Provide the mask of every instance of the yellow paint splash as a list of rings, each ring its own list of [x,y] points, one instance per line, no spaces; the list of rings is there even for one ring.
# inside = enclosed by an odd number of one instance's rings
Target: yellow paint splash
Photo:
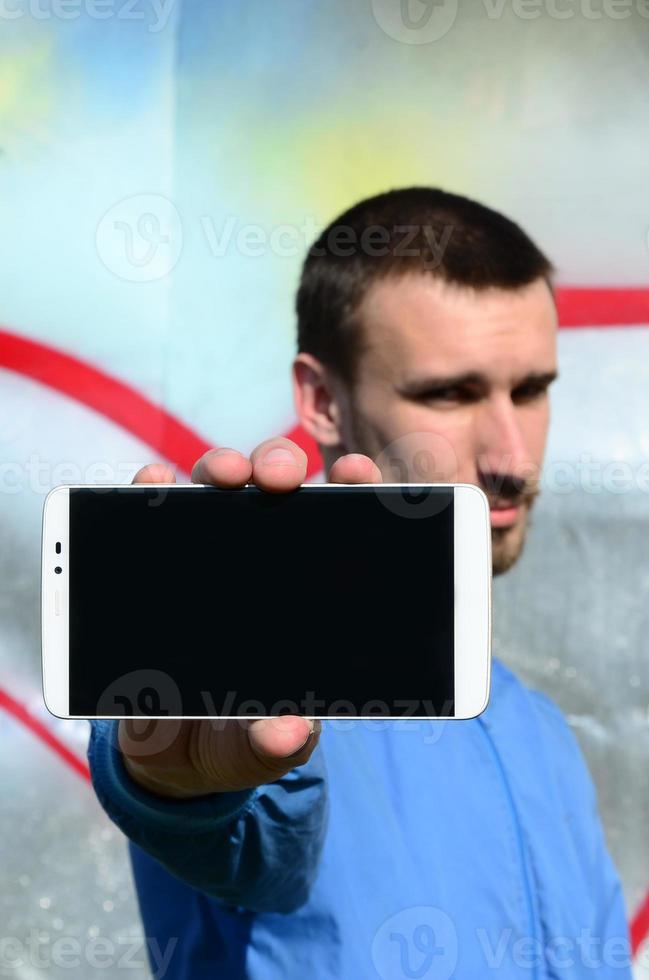
[[[47,143],[50,132],[50,121],[53,108],[53,43],[46,38],[36,42],[32,41],[17,50],[8,49],[0,51],[0,150],[5,154],[13,157],[27,153],[34,144],[41,146]]]

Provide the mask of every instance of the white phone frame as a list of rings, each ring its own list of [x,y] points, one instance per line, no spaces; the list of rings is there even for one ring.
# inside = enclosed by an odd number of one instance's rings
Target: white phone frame
[[[455,714],[443,720],[476,718],[488,705],[491,679],[491,592],[492,570],[490,512],[486,495],[474,484],[406,484],[411,489],[435,486],[454,487],[454,544]],[[46,496],[43,513],[41,584],[42,677],[44,702],[49,712],[58,718],[111,718],[116,716],[78,716],[69,714],[69,489],[127,489],[129,485],[70,485],[55,487]],[[397,487],[405,484],[343,484],[316,483],[302,485],[302,489],[350,486]],[[204,484],[138,484],[152,488],[202,487]],[[428,715],[375,716],[378,717],[430,719]],[[181,716],[188,719],[206,719],[208,716]],[[60,555],[55,550],[57,541],[62,545]],[[340,717],[320,715],[323,720]]]

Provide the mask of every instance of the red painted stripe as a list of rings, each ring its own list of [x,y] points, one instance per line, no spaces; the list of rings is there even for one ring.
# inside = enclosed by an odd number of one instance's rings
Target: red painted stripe
[[[630,924],[631,946],[633,956],[636,956],[641,946],[649,935],[649,893],[648,891],[642,903],[635,913]]]
[[[556,291],[559,320],[561,327],[587,327],[610,326],[649,325],[649,288],[641,287],[618,288],[610,287],[559,287]]]
[[[154,404],[134,389],[97,368],[69,354],[48,345],[0,329],[0,365],[44,384],[80,402],[115,422],[181,468],[185,472],[190,473],[194,463],[211,445],[161,407]]]
[[[76,400],[114,422],[150,446],[186,473],[190,473],[196,460],[213,446],[160,406],[153,403],[130,386],[112,377],[100,369],[56,348],[0,329],[0,366],[29,377]],[[322,470],[322,462],[316,442],[298,425],[286,434],[305,450],[308,457],[307,478]]]
[[[28,711],[25,706],[15,699],[6,691],[0,688],[0,707],[29,730],[42,742],[55,752],[63,762],[75,771],[80,776],[89,781],[90,777],[88,765],[73,752],[42,722]]]

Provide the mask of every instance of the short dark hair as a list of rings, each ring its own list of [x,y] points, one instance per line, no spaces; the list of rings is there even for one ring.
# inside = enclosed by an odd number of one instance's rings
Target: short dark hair
[[[357,364],[364,346],[357,316],[358,309],[371,284],[381,279],[417,272],[454,284],[479,290],[494,287],[514,290],[544,277],[552,291],[553,265],[518,225],[500,213],[466,197],[427,187],[414,187],[389,191],[361,201],[332,222],[311,246],[304,263],[296,301],[298,324],[298,352],[310,352],[350,385],[355,381]]]

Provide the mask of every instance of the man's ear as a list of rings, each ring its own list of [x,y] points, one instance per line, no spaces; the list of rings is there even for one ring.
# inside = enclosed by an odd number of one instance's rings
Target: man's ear
[[[297,355],[292,366],[292,373],[294,401],[298,417],[302,427],[322,447],[339,446],[344,443],[342,428],[343,415],[340,403],[341,393],[340,384],[335,384],[329,370],[314,356],[304,352]]]

